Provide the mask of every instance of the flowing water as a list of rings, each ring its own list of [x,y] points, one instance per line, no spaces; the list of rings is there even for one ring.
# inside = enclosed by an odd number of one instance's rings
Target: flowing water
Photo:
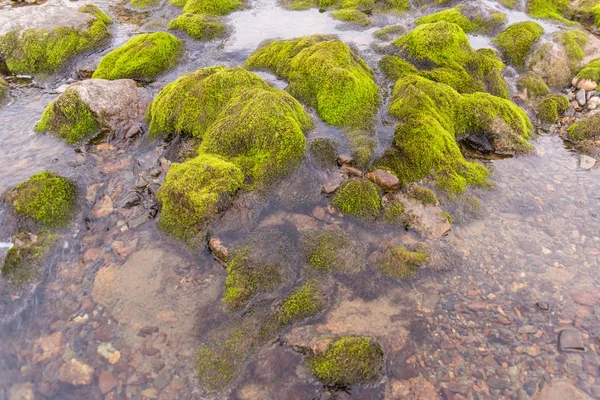
[[[457,220],[450,234],[429,244],[438,258],[438,268],[423,269],[414,279],[396,284],[376,275],[368,268],[355,276],[336,276],[325,313],[285,332],[250,355],[238,378],[225,393],[209,394],[200,389],[194,376],[195,348],[245,315],[226,312],[221,304],[225,271],[207,251],[191,252],[156,229],[156,205],[152,194],[161,180],[159,159],[172,155],[177,144],[139,140],[123,149],[95,145],[74,149],[49,136],[36,135],[32,129],[44,109],[76,69],[86,67],[139,31],[160,29],[179,9],[166,5],[149,17],[141,28],[118,21],[113,28],[114,38],[110,46],[77,62],[67,73],[41,81],[11,78],[11,102],[0,109],[0,193],[38,172],[49,168],[78,181],[82,198],[77,220],[65,230],[45,264],[39,282],[17,290],[0,281],[0,399],[8,399],[11,392],[32,388],[36,399],[194,399],[217,398],[249,399],[384,398],[393,398],[394,384],[422,376],[446,399],[525,399],[556,378],[565,379],[594,398],[600,398],[600,330],[599,307],[600,270],[600,171],[579,169],[577,154],[568,149],[555,133],[543,133],[532,140],[536,152],[526,156],[489,161],[494,188],[474,192],[483,206],[474,210],[446,199],[444,204]],[[298,240],[303,230],[343,227],[368,253],[390,240],[410,244],[419,240],[412,232],[360,223],[329,212],[320,187],[335,170],[319,169],[309,155],[298,170],[266,194],[244,194],[211,230],[229,247],[264,234],[282,246],[292,264],[301,264]],[[357,29],[316,10],[297,12],[283,10],[274,0],[258,0],[224,19],[232,34],[225,40],[203,44],[187,39],[184,62],[149,87],[153,93],[182,74],[210,65],[239,66],[263,40],[321,33],[334,34],[355,47],[375,71],[380,56],[371,33],[391,23],[409,26],[419,13],[374,18],[377,28]],[[295,333],[305,330],[326,334],[363,334],[376,337],[386,349],[385,377],[373,385],[332,393],[311,378],[302,356],[285,345]],[[61,381],[61,367],[73,358],[94,368],[90,385],[73,386]],[[561,353],[557,345],[560,330],[574,327],[581,332],[585,351]],[[394,125],[382,106],[377,127],[378,152],[390,144]],[[11,217],[4,203],[0,207],[0,256],[10,247]],[[344,140],[340,131],[319,122],[308,138],[329,137]],[[484,4],[508,13],[510,23],[530,18],[523,12],[510,11],[488,0]],[[158,168],[158,178],[140,191],[137,179]],[[492,46],[489,37],[472,36],[474,48]],[[280,89],[287,84],[267,72],[259,74]],[[95,3],[114,15],[121,9],[111,2]],[[546,21],[542,24],[549,36],[558,27]],[[133,195],[139,200],[133,208],[123,206]],[[109,214],[96,212],[104,205]]]

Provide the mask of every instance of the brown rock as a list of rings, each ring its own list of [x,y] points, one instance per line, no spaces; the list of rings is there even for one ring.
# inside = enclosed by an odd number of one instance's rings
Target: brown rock
[[[287,218],[296,228],[299,232],[303,232],[312,230],[317,229],[317,221],[312,217],[308,215],[300,214],[290,214]]]
[[[340,172],[341,172],[350,176],[362,177],[362,171],[356,168],[346,165],[342,165],[340,168]]]
[[[106,195],[96,202],[96,203],[93,209],[92,208],[92,213],[94,217],[99,218],[105,217],[109,215],[114,211],[112,199]]]
[[[472,311],[483,311],[487,309],[487,304],[482,300],[476,300],[471,302],[470,301],[467,305],[467,308]]]
[[[341,185],[343,181],[343,179],[342,175],[336,173],[331,179],[324,184],[323,189],[323,193],[326,195],[330,195],[334,193]]]
[[[106,394],[112,390],[117,386],[118,382],[114,375],[111,373],[107,371],[103,371],[99,376],[99,378],[98,382],[99,388],[102,394]]]
[[[88,365],[73,358],[63,364],[59,370],[59,380],[62,382],[69,383],[73,385],[88,385],[92,383],[94,374],[94,369]]]
[[[224,263],[228,262],[228,248],[223,245],[220,239],[215,238],[211,238],[209,241],[209,247],[215,258],[220,261]]]
[[[383,189],[387,191],[394,191],[400,189],[400,183],[397,177],[387,170],[378,169],[373,171],[366,174],[367,179],[378,185]]]
[[[50,361],[55,359],[62,355],[64,351],[64,348],[62,343],[63,335],[60,331],[47,336],[38,339],[35,344],[33,350],[32,363],[37,363],[45,361]]]
[[[532,400],[592,400],[592,398],[585,393],[574,386],[573,384],[566,380],[562,379],[556,379],[549,383],[551,384],[546,385],[534,395]]]
[[[117,256],[121,258],[122,259],[127,257],[131,253],[131,249],[125,245],[125,243],[121,241],[114,241],[111,245],[111,247]]]
[[[435,387],[422,376],[405,380],[391,380],[386,386],[384,397],[385,400],[439,400],[440,398],[435,389]]]
[[[347,165],[352,164],[353,160],[354,161],[352,156],[349,154],[340,154],[337,159],[337,162],[341,165]]]

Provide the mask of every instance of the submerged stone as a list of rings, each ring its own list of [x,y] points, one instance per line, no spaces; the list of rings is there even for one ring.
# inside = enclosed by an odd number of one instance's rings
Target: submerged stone
[[[282,302],[280,309],[280,320],[282,324],[286,324],[297,321],[302,320],[317,314],[325,308],[326,304],[326,300],[325,296],[319,288],[318,280],[312,279],[306,282],[301,286],[293,290],[287,298]]]
[[[8,250],[0,269],[0,275],[8,280],[14,285],[19,286],[32,281],[38,278],[40,264],[48,253],[56,240],[56,236],[45,230],[38,230],[36,234],[25,232],[18,232],[13,239],[14,246]]]
[[[334,207],[339,211],[354,217],[366,219],[372,219],[376,218],[381,209],[381,196],[378,187],[373,183],[368,180],[350,180],[341,186],[337,191],[331,202]]]
[[[2,105],[8,95],[9,91],[8,84],[0,75],[0,105]]]
[[[569,328],[562,330],[559,334],[559,349],[563,352],[585,352],[585,347],[580,333],[578,330]]]
[[[410,250],[402,246],[396,246],[390,245],[379,259],[378,262],[378,267],[384,274],[393,279],[409,279],[415,276],[419,268],[425,264],[429,258],[427,249],[423,246],[418,246],[414,249]]]
[[[97,7],[90,4],[77,9],[72,7],[50,3],[34,7],[26,7],[4,10],[0,10],[0,51],[9,70],[15,74],[33,74],[58,72],[64,65],[78,54],[99,46],[111,35],[107,25],[113,21]]]

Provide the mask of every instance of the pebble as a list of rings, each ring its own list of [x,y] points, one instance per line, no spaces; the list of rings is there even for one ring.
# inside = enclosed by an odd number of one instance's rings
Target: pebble
[[[585,89],[581,89],[577,91],[576,96],[576,100],[578,104],[582,107],[586,104],[586,93]]]
[[[330,195],[334,193],[341,185],[343,181],[343,179],[342,175],[336,173],[332,179],[331,179],[324,184],[323,189],[323,193],[326,195]]]
[[[73,358],[63,364],[59,370],[59,380],[62,382],[69,383],[76,386],[88,385],[92,383],[94,374],[94,369],[90,366],[78,360]]]
[[[559,334],[559,349],[564,352],[584,352],[585,350],[584,344],[580,333],[577,329],[569,328],[562,330]]]
[[[591,110],[597,109],[600,104],[600,97],[596,96],[594,96],[589,99],[587,103],[587,108]]]
[[[581,169],[587,170],[591,169],[596,165],[597,161],[592,157],[585,155],[581,154],[580,156],[579,154],[579,165]]]

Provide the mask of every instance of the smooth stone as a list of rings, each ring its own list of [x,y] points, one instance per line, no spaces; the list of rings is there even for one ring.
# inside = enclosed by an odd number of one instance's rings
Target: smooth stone
[[[547,302],[540,302],[536,303],[536,305],[541,311],[549,311],[550,307],[549,303]]]
[[[592,157],[585,155],[579,155],[579,165],[581,169],[587,170],[591,169],[596,165],[597,161]]]
[[[562,330],[559,334],[559,349],[564,352],[584,352],[585,350],[584,344],[580,333],[577,329],[569,328]]]
[[[582,89],[586,91],[589,91],[594,90],[597,88],[597,84],[595,81],[588,79],[582,79],[574,78],[572,82],[573,86],[574,86],[578,89]]]
[[[209,241],[209,247],[215,258],[220,261],[226,263],[228,259],[228,249],[222,243],[220,239],[215,238],[211,238]]]
[[[362,171],[356,168],[348,166],[349,165],[342,165],[340,168],[340,172],[341,172],[350,176],[362,177]]]
[[[92,383],[94,374],[94,368],[84,363],[73,358],[63,364],[59,370],[59,380],[62,382],[69,383],[76,386],[88,385]]]
[[[600,97],[596,96],[593,97],[592,97],[588,100],[587,107],[588,109],[593,110],[597,108],[600,104]]]
[[[373,171],[366,174],[366,178],[379,186],[383,189],[387,191],[392,191],[400,189],[400,183],[398,178],[390,172],[386,170],[378,169]]]
[[[586,100],[588,100],[588,101],[594,96],[597,94],[596,90],[591,90],[586,93]]]
[[[582,107],[586,104],[586,93],[585,89],[579,89],[576,94],[576,100],[578,104]]]
[[[343,181],[343,176],[338,173],[336,173],[332,179],[331,179],[324,184],[323,189],[323,193],[326,195],[330,195],[334,193],[341,185]]]

